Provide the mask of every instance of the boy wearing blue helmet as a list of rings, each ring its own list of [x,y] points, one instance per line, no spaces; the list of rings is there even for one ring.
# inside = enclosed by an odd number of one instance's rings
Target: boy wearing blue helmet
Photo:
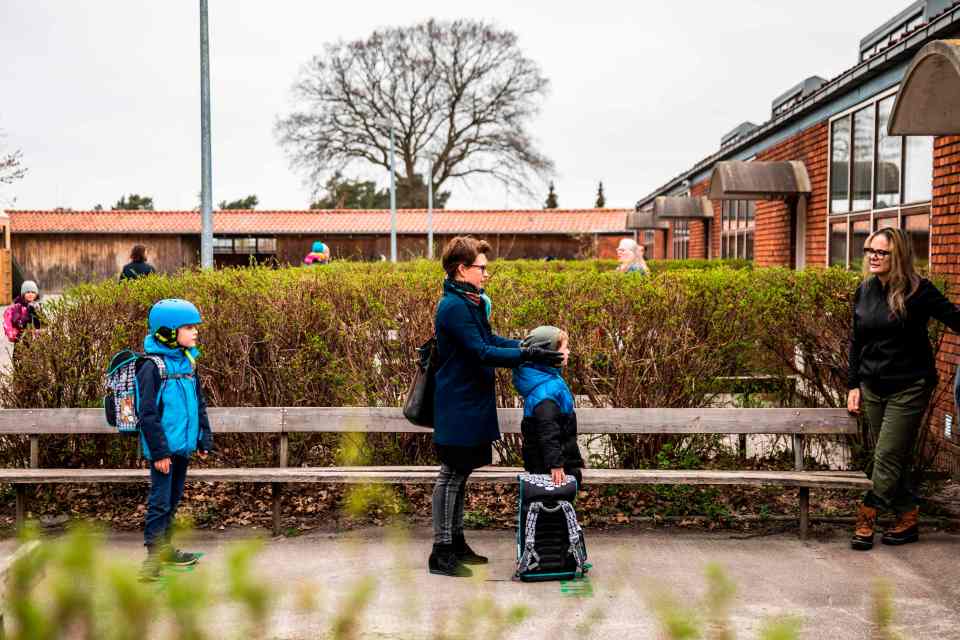
[[[191,302],[179,299],[166,299],[158,302],[151,308],[148,318],[148,333],[144,341],[145,354],[163,357],[164,371],[150,358],[144,358],[138,365],[136,378],[139,391],[138,412],[142,450],[149,463],[151,481],[145,524],[144,538],[148,553],[141,575],[146,580],[159,578],[162,564],[186,566],[197,562],[199,556],[175,549],[171,546],[172,524],[183,493],[189,458],[196,450],[203,459],[212,448],[212,434],[207,416],[205,399],[195,374],[194,363],[199,354],[196,346],[201,314]]]

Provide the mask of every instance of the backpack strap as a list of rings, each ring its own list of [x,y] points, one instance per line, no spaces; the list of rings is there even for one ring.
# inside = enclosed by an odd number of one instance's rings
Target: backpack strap
[[[168,376],[164,358],[161,356],[153,354],[144,354],[142,357],[153,362],[156,366],[160,375],[161,383],[166,380]]]
[[[586,561],[586,556],[582,538],[582,530],[577,520],[576,514],[573,507],[570,502],[563,500],[557,502],[563,510],[566,520],[570,545],[568,552],[574,556],[577,564],[576,577],[578,578],[582,576],[584,572],[584,565]]]
[[[538,501],[531,504],[528,510],[525,529],[524,549],[518,562],[518,566],[515,575],[518,577],[522,574],[534,569],[538,567],[540,558],[535,549],[535,544],[536,526],[539,512],[543,507],[543,503]]]

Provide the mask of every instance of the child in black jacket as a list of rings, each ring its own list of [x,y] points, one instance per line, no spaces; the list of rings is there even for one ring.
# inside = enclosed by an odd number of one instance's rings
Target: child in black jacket
[[[577,443],[577,423],[573,396],[561,375],[560,369],[538,364],[526,363],[513,370],[513,385],[524,398],[524,415],[521,425],[523,440],[522,454],[525,470],[531,473],[551,475],[554,483],[559,485],[563,482],[565,473],[572,475],[577,479],[578,487],[582,486],[582,469],[585,465]],[[567,334],[558,328],[550,326],[541,326],[529,332],[522,344],[523,347],[537,347],[564,353],[563,365],[569,354],[569,340]]]

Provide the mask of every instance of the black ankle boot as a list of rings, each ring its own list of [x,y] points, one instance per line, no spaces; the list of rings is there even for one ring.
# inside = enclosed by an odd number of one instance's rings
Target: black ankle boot
[[[462,563],[476,565],[488,563],[488,558],[475,553],[468,545],[463,534],[454,535],[453,548],[457,557]]]
[[[430,574],[442,575],[452,577],[468,577],[472,576],[472,571],[459,560],[455,552],[452,544],[434,544],[433,549],[428,562],[428,566]]]

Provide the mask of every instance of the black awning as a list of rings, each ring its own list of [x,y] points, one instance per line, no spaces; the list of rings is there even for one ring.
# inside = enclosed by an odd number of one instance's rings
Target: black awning
[[[901,83],[892,111],[888,127],[889,135],[949,135],[960,134],[960,58],[960,40],[939,40],[927,44],[916,54]]]
[[[644,211],[635,211],[627,213],[626,224],[626,229],[647,230],[662,230],[669,229],[669,223],[665,220],[658,220],[654,215],[653,210],[646,210]]]
[[[671,196],[660,196],[655,198],[653,212],[655,218],[660,219],[710,219],[714,217],[712,205],[707,197]]]
[[[710,198],[720,200],[771,200],[811,193],[811,184],[804,164],[799,161],[721,161],[716,164],[711,177]]]

